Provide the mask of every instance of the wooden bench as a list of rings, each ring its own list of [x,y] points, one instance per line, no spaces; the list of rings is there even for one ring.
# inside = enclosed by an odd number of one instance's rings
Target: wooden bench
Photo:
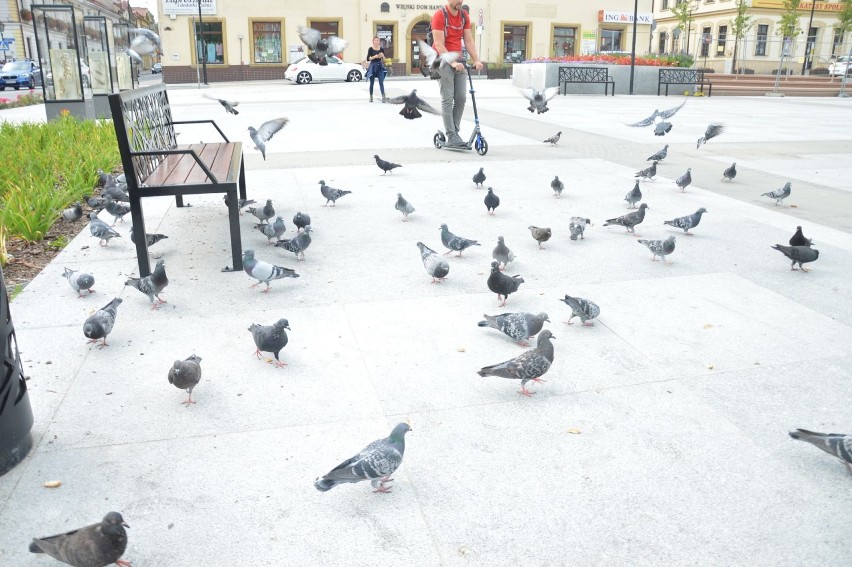
[[[692,85],[700,85],[700,91],[704,93],[704,86],[708,85],[708,96],[712,96],[712,84],[710,80],[705,78],[704,72],[694,69],[672,68],[661,68],[659,71],[658,86],[658,97],[660,94],[661,86],[666,85],[665,93],[668,97],[668,87],[673,84]]]
[[[156,85],[109,95],[109,101],[122,162],[127,182],[140,277],[151,274],[141,199],[147,197],[174,195],[177,207],[184,207],[183,195],[225,193],[228,211],[233,266],[222,271],[237,271],[242,269],[242,254],[237,193],[242,200],[246,198],[245,177],[241,142],[231,143],[213,120],[173,121],[165,85]],[[178,145],[174,128],[175,124],[196,124],[211,123],[225,142]]]
[[[558,86],[562,89],[562,95],[567,95],[567,87],[569,83],[603,83],[605,88],[605,97],[608,93],[609,85],[612,85],[612,96],[614,96],[615,84],[608,74],[608,69],[604,67],[572,66],[559,66]]]

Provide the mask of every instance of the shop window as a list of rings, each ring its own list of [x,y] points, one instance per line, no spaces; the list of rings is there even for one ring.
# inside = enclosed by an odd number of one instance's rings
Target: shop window
[[[281,26],[281,22],[252,22],[254,54],[254,63],[282,63],[282,49]]]
[[[577,32],[576,28],[572,27],[554,27],[553,34],[554,39],[552,56],[556,57],[571,56],[575,55],[576,36]]]
[[[205,21],[201,24],[195,23],[196,39],[196,62],[200,64],[205,61],[208,64],[224,64],[224,52],[222,22],[209,22]]]
[[[701,57],[707,57],[709,54],[710,46],[710,42],[707,41],[707,37],[712,39],[711,31],[711,27],[704,27],[702,30],[700,54]]]
[[[601,29],[601,46],[600,51],[605,52],[622,51],[622,30],[618,29],[605,29]]]
[[[340,31],[339,33],[340,21],[310,21],[308,26],[319,31],[322,39],[324,39],[332,35],[340,37]]]
[[[843,36],[844,34],[842,30],[838,28],[834,28],[834,36],[832,44],[831,53],[832,58],[836,56],[839,49],[842,43]]]
[[[668,37],[667,32],[661,31],[659,35],[658,44],[658,53],[662,54],[667,52],[667,45]]]
[[[718,31],[717,50],[717,55],[724,55],[726,45],[727,33],[727,26],[720,26]]]
[[[380,42],[380,47],[384,49],[385,56],[391,59],[395,59],[394,43],[395,29],[395,24],[377,24],[376,29],[375,36],[379,38]]]
[[[504,61],[519,63],[525,60],[527,56],[527,38],[528,26],[514,25],[504,25],[503,33]]]
[[[755,56],[766,56],[766,51],[768,31],[768,24],[762,24],[757,26],[757,31],[755,49]]]

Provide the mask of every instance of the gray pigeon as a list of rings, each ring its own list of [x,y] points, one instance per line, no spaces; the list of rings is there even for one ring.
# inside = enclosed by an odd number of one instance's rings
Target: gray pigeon
[[[479,322],[478,327],[491,327],[501,332],[516,341],[520,345],[526,347],[530,345],[526,341],[533,337],[543,328],[543,324],[550,321],[546,313],[541,313],[535,314],[524,312],[519,312],[515,313],[505,313],[493,316],[484,314],[485,320]]]
[[[252,324],[248,329],[251,333],[256,346],[255,356],[262,359],[262,352],[269,352],[273,353],[275,360],[275,366],[278,368],[288,365],[280,360],[279,355],[280,351],[285,347],[288,342],[288,338],[286,330],[290,330],[289,324],[287,319],[281,319],[269,327],[258,324]]]
[[[654,161],[651,166],[635,173],[634,177],[647,179],[651,179],[656,176],[657,170],[657,161]]]
[[[249,287],[255,287],[261,283],[265,283],[266,287],[263,292],[268,293],[271,281],[284,278],[298,278],[299,276],[293,269],[277,266],[255,259],[254,250],[245,250],[243,253],[243,263],[244,271],[251,277],[258,281]]]
[[[53,536],[33,539],[29,546],[29,551],[38,554],[46,554],[61,562],[77,567],[103,567],[114,563],[122,567],[130,567],[130,563],[119,558],[124,554],[127,544],[127,533],[125,528],[129,527],[118,512],[108,512],[101,522]]]
[[[86,319],[83,331],[85,337],[89,339],[88,343],[94,343],[101,338],[102,343],[99,348],[107,347],[106,338],[110,333],[115,323],[117,315],[117,309],[123,300],[119,298],[114,298],[113,300]]]
[[[551,238],[552,234],[552,229],[545,227],[538,227],[531,225],[527,228],[530,230],[532,236],[538,243],[539,249],[543,250],[542,243],[547,241]]]
[[[723,133],[725,128],[724,125],[718,124],[710,124],[707,128],[704,135],[697,140],[697,148],[700,148],[701,145]]]
[[[394,163],[381,159],[378,155],[374,155],[375,160],[378,167],[383,170],[383,175],[390,171],[391,173],[394,168],[403,167],[399,164]]]
[[[90,221],[89,228],[92,235],[100,239],[99,244],[101,246],[108,246],[109,240],[115,237],[121,237],[121,235],[104,222],[99,219],[96,212],[92,211],[89,215]]]
[[[649,208],[645,203],[641,203],[638,210],[618,217],[606,220],[603,226],[616,225],[620,225],[625,227],[627,231],[638,237],[639,235],[635,233],[635,226],[643,222],[645,214],[645,210]]]
[[[159,233],[155,234],[146,233],[145,237],[146,239],[146,245],[149,247],[164,239],[168,239],[168,236]],[[130,237],[131,241],[135,244],[135,238],[133,230],[133,226],[130,226]]]
[[[555,134],[555,135],[544,140],[543,139],[543,143],[550,143],[555,146],[558,142],[561,136],[562,132],[560,131]]]
[[[256,217],[262,223],[275,216],[275,210],[272,203],[271,199],[268,199],[263,207],[249,207],[248,212]]]
[[[525,384],[531,380],[538,383],[546,381],[540,378],[549,370],[554,359],[554,351],[551,340],[555,338],[549,330],[545,329],[540,332],[537,339],[537,346],[533,349],[529,350],[514,358],[501,363],[484,367],[477,372],[481,376],[494,376],[521,380],[521,394],[530,397],[535,393],[525,389]]]
[[[570,240],[577,240],[578,235],[582,239],[584,239],[584,232],[587,226],[592,226],[593,224],[588,218],[576,217],[571,217],[569,226],[570,236]]]
[[[539,91],[533,88],[528,88],[521,90],[521,94],[531,103],[527,110],[532,113],[536,112],[539,114],[546,113],[549,109],[547,106],[548,101],[558,94],[559,87],[549,87],[543,91]]]
[[[417,90],[415,89],[408,95],[402,95],[392,98],[388,98],[386,102],[390,104],[404,104],[404,108],[398,113],[407,119],[412,120],[422,117],[421,111],[438,115],[442,113],[437,110],[422,99],[417,96]]]
[[[169,382],[179,389],[186,390],[189,396],[187,400],[182,402],[187,408],[192,404],[197,403],[191,400],[191,395],[194,388],[199,382],[201,377],[201,370],[200,363],[202,359],[194,354],[182,361],[178,360],[174,361],[172,368],[169,369],[168,378]]]
[[[101,197],[91,196],[86,199],[88,205],[93,209],[99,213],[105,207],[106,203],[106,199]]]
[[[311,219],[309,215],[301,212],[297,212],[293,219],[293,223],[297,228],[297,232],[301,231],[307,226],[311,224]]]
[[[669,261],[665,260],[665,256],[669,255],[675,250],[676,242],[675,236],[671,235],[665,240],[649,240],[641,239],[637,242],[647,247],[653,254],[652,261],[656,261],[657,256],[664,260],[666,265],[670,265]]]
[[[237,207],[239,211],[239,215],[243,215],[242,210],[248,206],[256,203],[255,200],[246,199],[242,199],[238,198],[237,201]],[[223,196],[223,200],[227,206],[230,206],[229,199],[229,194],[225,193]]]
[[[375,493],[391,493],[391,488],[384,485],[394,480],[389,476],[395,472],[402,462],[405,449],[405,434],[411,430],[410,426],[406,423],[398,423],[387,438],[377,440],[369,444],[357,454],[341,463],[321,478],[317,479],[314,484],[318,491],[325,492],[340,484],[347,483],[354,483],[366,480],[370,481]]]
[[[802,265],[814,261],[819,258],[819,251],[814,249],[809,246],[785,246],[778,244],[771,247],[781,252],[791,260],[791,271],[799,271],[794,265],[798,263],[803,272],[811,271]]]
[[[672,130],[672,123],[665,121],[661,121],[655,126],[654,133],[655,136],[663,136]]]
[[[495,210],[500,204],[500,200],[498,196],[492,192],[493,190],[490,186],[487,190],[487,194],[484,199],[484,203],[487,209],[487,213],[492,216],[495,215]]]
[[[425,62],[425,65],[421,64],[421,74],[425,77],[429,77],[436,80],[440,79],[440,75],[439,70],[442,62],[450,64],[456,61],[462,55],[458,52],[449,52],[439,55],[435,49],[423,40],[419,41],[421,57],[421,61]]]
[[[346,40],[333,35],[323,37],[322,33],[319,30],[299,25],[297,28],[300,39],[312,52],[307,56],[310,60],[319,65],[324,66],[328,66],[327,57],[342,53],[348,44]]]
[[[113,227],[117,221],[125,222],[124,221],[123,217],[131,211],[130,207],[117,202],[109,195],[107,194],[105,207],[106,211],[115,217],[113,224]]]
[[[105,198],[112,198],[114,201],[129,202],[129,195],[126,191],[126,187],[122,188],[116,185],[111,185],[104,188],[101,195]]]
[[[573,317],[580,317],[583,326],[592,326],[595,322],[588,322],[598,317],[600,313],[600,309],[598,305],[592,301],[584,298],[572,297],[566,294],[564,298],[560,300],[570,307],[572,311],[572,315],[565,323],[571,326]]]
[[[297,234],[294,238],[281,240],[275,243],[276,247],[284,249],[294,253],[298,260],[305,260],[304,252],[310,245],[312,241],[310,234],[312,230],[311,225],[305,225],[303,232]]]
[[[810,443],[820,449],[833,456],[838,458],[843,461],[848,470],[852,473],[852,435],[833,433],[820,433],[798,428],[795,432],[789,432],[790,437]]]
[[[524,279],[519,275],[511,276],[506,275],[501,272],[497,261],[491,262],[491,271],[487,281],[487,285],[490,290],[498,295],[498,301],[502,299],[501,307],[505,306],[509,295],[517,291],[520,285],[524,283]]]
[[[660,118],[664,121],[669,118],[670,118],[680,110],[685,105],[686,101],[685,99],[681,105],[662,111],[655,109],[653,113],[648,117],[636,123],[628,124],[628,126],[635,127],[646,127],[654,124],[657,118]]]
[[[812,239],[806,238],[803,234],[801,226],[797,226],[797,229],[793,236],[790,238],[789,243],[790,246],[812,246]]]
[[[551,188],[553,189],[555,197],[560,197],[562,192],[564,189],[564,184],[556,175],[551,182]]]
[[[202,95],[208,99],[216,101],[229,113],[235,115],[239,114],[235,107],[239,105],[239,102],[235,101],[230,101],[214,97],[207,94]]]
[[[133,36],[130,46],[137,54],[142,55],[152,54],[156,51],[161,53],[159,36],[151,30],[146,28],[131,28],[131,32]]]
[[[508,263],[515,260],[515,256],[509,248],[505,244],[503,236],[498,236],[498,242],[492,253],[492,257],[500,263],[500,269],[502,270],[506,267]]]
[[[286,118],[282,117],[265,122],[257,129],[251,126],[248,127],[251,138],[255,145],[255,149],[260,151],[265,161],[266,157],[266,142],[268,141],[290,121]]]
[[[327,186],[324,180],[320,180],[319,183],[321,186],[321,193],[323,197],[327,199],[326,203],[322,207],[326,207],[330,201],[332,207],[336,206],[336,200],[346,195],[351,193],[351,191],[338,189]]]
[[[458,256],[461,257],[463,251],[470,246],[480,246],[480,244],[475,240],[465,238],[457,236],[450,232],[446,224],[442,224],[440,227],[442,244],[449,250],[444,255],[451,254],[454,250],[459,252]]]
[[[628,204],[630,208],[636,208],[636,203],[642,200],[642,194],[640,189],[640,185],[638,180],[636,180],[633,189],[627,193],[624,199]]]
[[[737,173],[736,166],[736,161],[731,166],[725,169],[723,173],[723,180],[732,181],[736,177]]]
[[[484,173],[484,168],[480,168],[478,172],[474,175],[472,179],[478,188],[482,187],[486,177]]]
[[[791,182],[789,181],[781,188],[771,192],[763,193],[762,196],[766,196],[772,198],[776,200],[776,206],[781,205],[784,199],[790,196],[791,192]]]
[[[437,252],[428,247],[421,242],[418,242],[417,245],[420,251],[422,262],[428,274],[433,278],[431,283],[439,283],[445,279],[449,271],[449,265],[447,261],[439,256]]]
[[[690,185],[692,181],[691,174],[691,168],[688,168],[686,172],[675,180],[675,182],[682,192],[684,192],[685,188]]]
[[[696,227],[700,222],[703,214],[707,212],[705,208],[702,207],[692,214],[676,218],[669,221],[664,221],[664,225],[669,225],[673,227],[683,229],[687,235],[693,235],[688,231],[692,228]]]
[[[276,220],[272,223],[255,224],[254,227],[260,231],[268,239],[268,243],[271,244],[273,239],[280,241],[282,235],[287,231],[282,216],[277,216]]]
[[[409,214],[413,213],[415,209],[399,192],[397,195],[397,200],[395,204],[395,209],[401,212],[403,216],[403,221],[407,222]]]
[[[80,201],[76,201],[74,205],[62,211],[61,215],[62,219],[68,222],[74,222],[82,218],[83,212],[82,207]]]
[[[95,292],[95,290],[91,289],[94,284],[94,277],[90,274],[77,270],[72,270],[68,268],[64,268],[64,276],[71,286],[78,294],[78,298],[83,297],[82,291],[86,291],[90,294]]]
[[[667,156],[667,151],[669,146],[667,143],[663,148],[651,156],[646,159],[646,161],[651,161],[660,162],[664,160]]]
[[[125,282],[125,286],[134,287],[149,298],[152,310],[158,309],[160,305],[167,302],[158,296],[169,283],[165,270],[164,263],[164,259],[158,260],[154,269],[151,274],[142,278],[130,278]],[[155,296],[157,301],[155,302]]]

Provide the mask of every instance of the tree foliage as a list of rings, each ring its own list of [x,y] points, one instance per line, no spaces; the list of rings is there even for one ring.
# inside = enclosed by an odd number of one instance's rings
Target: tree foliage
[[[736,72],[738,48],[739,43],[748,31],[754,26],[754,22],[749,12],[749,6],[746,0],[737,0],[735,5],[736,9],[735,17],[730,21],[732,33],[735,39],[732,65],[732,69]],[[852,3],[852,0],[845,1]]]
[[[780,17],[777,33],[784,38],[794,38],[801,33],[800,16],[798,10],[800,4],[800,0],[783,0],[784,10]]]

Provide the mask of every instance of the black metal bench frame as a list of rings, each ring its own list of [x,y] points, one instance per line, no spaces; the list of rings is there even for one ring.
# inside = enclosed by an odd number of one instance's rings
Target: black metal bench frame
[[[666,86],[665,93],[668,97],[668,87],[673,84],[694,85],[700,85],[700,92],[704,93],[704,86],[708,85],[708,96],[712,96],[712,82],[705,78],[704,72],[694,69],[672,68],[660,68],[658,76],[658,95],[659,97],[662,84]]]
[[[612,97],[615,93],[615,82],[608,74],[608,69],[604,67],[572,66],[560,66],[559,70],[558,83],[563,95],[567,95],[567,87],[569,83],[600,83],[604,84],[605,90],[605,97],[608,93],[609,85],[612,85]]]
[[[241,199],[246,199],[246,188],[242,144],[230,142],[214,120],[173,121],[166,88],[163,84],[110,94],[109,99],[118,145],[127,182],[140,277],[148,276],[151,272],[141,198],[158,196],[175,196],[177,207],[184,207],[183,195],[225,193],[228,212],[233,266],[222,271],[242,270],[242,254],[237,193]],[[223,143],[205,143],[189,146],[177,144],[174,125],[211,123],[223,138]]]

